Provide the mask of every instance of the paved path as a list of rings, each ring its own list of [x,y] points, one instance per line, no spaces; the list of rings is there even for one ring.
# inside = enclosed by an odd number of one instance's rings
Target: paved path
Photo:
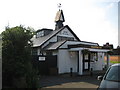
[[[97,88],[99,86],[100,82],[100,81],[97,80],[97,76],[94,75],[93,77],[89,76],[75,76],[71,77],[67,75],[61,75],[59,76],[43,76],[41,77],[39,85],[43,88]]]

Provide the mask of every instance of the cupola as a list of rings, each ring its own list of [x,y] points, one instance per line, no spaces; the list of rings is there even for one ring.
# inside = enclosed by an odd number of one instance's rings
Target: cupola
[[[64,22],[65,22],[63,11],[59,9],[59,10],[56,14],[55,21],[56,25],[55,26],[55,30],[59,29],[64,26],[63,23]],[[60,3],[60,5],[61,5],[61,4]]]

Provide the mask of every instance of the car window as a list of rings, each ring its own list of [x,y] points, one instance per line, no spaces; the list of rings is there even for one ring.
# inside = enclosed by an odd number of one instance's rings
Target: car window
[[[108,80],[113,81],[117,81],[118,82],[119,81],[120,83],[120,67],[116,66],[112,66],[114,67],[111,67],[106,75],[105,79]]]

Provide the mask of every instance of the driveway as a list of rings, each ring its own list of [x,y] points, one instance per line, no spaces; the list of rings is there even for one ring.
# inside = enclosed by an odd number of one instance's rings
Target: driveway
[[[64,75],[52,76],[41,76],[39,84],[41,88],[92,88],[96,89],[99,85],[100,83],[101,82],[97,80],[97,75],[91,76],[76,76],[70,77],[69,73],[68,75]]]

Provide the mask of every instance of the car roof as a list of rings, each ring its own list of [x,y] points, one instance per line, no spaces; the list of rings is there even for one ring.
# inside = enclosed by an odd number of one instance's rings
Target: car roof
[[[116,63],[118,64],[113,64],[112,67],[115,66],[120,66],[120,63]]]

